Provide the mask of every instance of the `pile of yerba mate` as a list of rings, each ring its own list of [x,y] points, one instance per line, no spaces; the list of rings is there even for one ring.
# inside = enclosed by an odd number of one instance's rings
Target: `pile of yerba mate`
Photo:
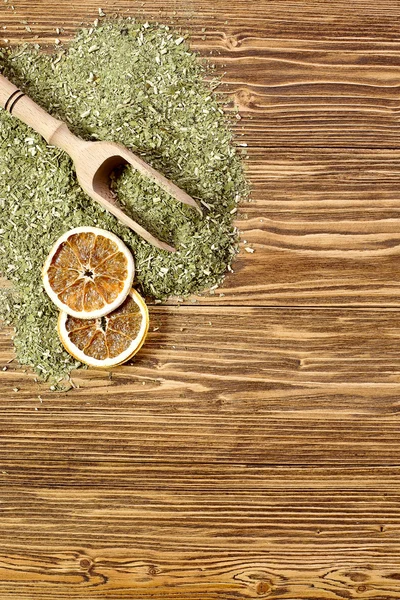
[[[84,194],[77,183],[71,160],[62,150],[48,146],[40,136],[4,111],[0,109],[0,273],[12,283],[12,291],[1,291],[0,318],[16,327],[14,342],[19,363],[31,366],[44,379],[59,380],[79,365],[63,350],[56,331],[57,312],[42,288],[41,269],[50,248],[62,233],[76,226],[92,225],[114,232],[132,249],[136,262],[137,280],[144,294],[160,302],[171,296],[184,297],[219,284],[237,252],[237,234],[232,224],[237,202],[248,193],[241,161],[233,144],[228,120],[214,91],[217,81],[210,81],[210,71],[189,48],[184,38],[163,25],[136,22],[132,19],[102,20],[91,28],[81,30],[67,48],[58,47],[53,55],[42,53],[38,47],[27,46],[0,51],[0,70],[54,116],[64,120],[74,133],[88,140],[112,140],[124,144],[198,200],[205,212],[201,219],[193,209],[180,204],[130,168],[125,168],[113,178],[112,186],[126,212],[158,237],[171,243],[180,250],[174,254],[157,250],[125,227]]]

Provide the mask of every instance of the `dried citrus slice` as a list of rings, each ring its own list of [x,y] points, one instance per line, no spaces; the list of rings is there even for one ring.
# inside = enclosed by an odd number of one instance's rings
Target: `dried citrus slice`
[[[78,360],[90,366],[99,367],[109,367],[121,364],[130,359],[142,346],[148,331],[149,321],[148,309],[144,301],[136,291],[132,288],[123,304],[110,314],[96,319],[78,319],[64,312],[60,313],[58,321],[58,330],[60,338],[66,350]]]
[[[46,291],[54,303],[63,311],[79,319],[89,319],[101,317],[116,309],[124,301],[132,287],[134,275],[134,263],[132,255],[129,250],[119,238],[110,232],[92,227],[78,227],[67,232],[59,238],[53,247],[45,263],[43,270],[43,282]]]

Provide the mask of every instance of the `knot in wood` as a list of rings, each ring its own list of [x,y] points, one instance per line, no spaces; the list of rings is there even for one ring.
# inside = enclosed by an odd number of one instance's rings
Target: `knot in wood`
[[[152,576],[153,577],[157,575],[157,569],[155,565],[150,565],[148,568],[148,575]]]
[[[233,48],[237,47],[239,43],[236,37],[234,36],[228,36],[226,40],[227,47],[229,48]]]
[[[86,558],[82,558],[80,561],[80,567],[85,570],[89,570],[92,565],[92,563],[90,559]]]
[[[259,595],[265,595],[269,593],[271,589],[270,584],[266,581],[259,581],[256,587],[256,593]]]

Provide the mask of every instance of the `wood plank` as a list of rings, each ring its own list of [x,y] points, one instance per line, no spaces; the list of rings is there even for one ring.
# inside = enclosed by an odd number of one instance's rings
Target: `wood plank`
[[[207,56],[211,45],[213,52],[213,62],[224,75],[222,89],[231,99],[232,105],[239,107],[242,119],[234,129],[250,147],[284,148],[321,147],[397,148],[399,131],[397,115],[399,75],[399,49],[393,43],[371,42],[275,39],[264,36],[256,37],[241,32],[233,35],[223,31],[200,42],[193,38],[193,44],[203,56]]]
[[[398,117],[400,5],[386,0],[373,4],[360,0],[281,1],[149,0],[71,1],[67,6],[53,0],[17,0],[0,5],[0,24],[6,23],[12,43],[30,37],[22,20],[28,20],[40,42],[53,43],[55,37],[70,38],[80,22],[96,18],[100,4],[108,14],[113,11],[173,22],[191,32],[193,49],[213,57],[218,73],[227,72],[222,89],[228,101],[239,106],[242,117],[236,124],[237,141],[250,146],[249,177],[253,186],[253,202],[243,206],[238,224],[255,254],[241,253],[222,293],[197,299],[195,306],[151,308],[152,326],[148,342],[132,364],[108,373],[92,370],[73,375],[79,388],[63,394],[51,392],[13,362],[0,372],[0,600],[148,599],[225,600],[237,598],[336,599],[364,597],[379,600],[400,598],[399,382],[398,239],[399,128]],[[0,332],[0,368],[12,357],[10,330]],[[369,309],[331,308],[342,305],[381,306]],[[322,308],[294,308],[311,304]],[[59,37],[54,30],[65,26]]]
[[[245,0],[217,0],[191,0],[190,4],[183,0],[175,0],[169,4],[162,0],[105,0],[101,3],[106,13],[111,14],[116,13],[147,16],[160,19],[167,18],[171,19],[179,25],[184,22],[186,26],[221,29],[223,25],[240,28],[255,34],[266,31],[273,37],[279,38],[322,39],[360,39],[371,38],[398,41],[400,30],[400,6],[390,0],[383,0],[373,5],[363,0],[354,0],[351,4],[345,0],[320,0],[316,3],[305,0],[290,1],[286,0],[261,0],[257,2]],[[33,4],[28,0],[15,0],[16,12],[12,11],[11,7],[3,7],[4,11],[10,21],[29,18],[36,22],[40,20],[47,25],[44,33],[50,34],[56,26],[75,27],[87,19],[94,19],[98,14],[98,0],[87,0],[84,5],[78,0],[71,0],[68,10],[56,0],[39,0]]]
[[[398,306],[400,294],[398,260],[400,245],[398,216],[400,157],[399,151],[309,149],[293,150],[270,150],[250,150],[247,163],[248,177],[252,187],[252,202],[242,204],[237,223],[242,238],[241,251],[233,266],[234,274],[227,276],[224,286],[213,296],[207,295],[197,300],[203,304],[278,305],[370,305]],[[254,250],[253,254],[246,252],[244,241]]]
[[[197,305],[297,306],[302,305],[327,306],[400,306],[400,272],[398,265],[400,246],[399,196],[400,182],[400,152],[396,150],[359,150],[305,149],[299,150],[251,149],[247,163],[248,178],[252,187],[252,202],[242,203],[237,223],[242,241],[240,253],[233,266],[234,273],[227,275],[224,286],[213,295],[206,294],[197,298]],[[246,252],[244,241],[254,250],[253,254]]]
[[[253,191],[253,203],[244,205],[238,224],[243,236],[255,250],[254,255],[242,252],[223,290],[198,301],[203,304],[230,304],[272,306],[307,305],[337,305],[399,306],[398,233],[399,150],[388,150],[305,148],[310,145],[359,145],[357,134],[361,135],[361,146],[399,146],[397,108],[399,43],[389,38],[382,40],[373,36],[371,30],[361,40],[332,35],[332,39],[311,39],[301,34],[299,39],[271,37],[269,30],[242,30],[237,15],[226,29],[211,28],[205,37],[198,27],[193,33],[193,45],[204,55],[214,50],[219,71],[226,69],[225,90],[229,98],[241,108],[244,116],[254,115],[254,119],[245,118],[237,124],[237,131],[251,148],[248,172]],[[17,40],[19,35],[28,35],[21,17],[37,18],[31,6],[22,2],[15,11],[3,7],[11,40]],[[61,10],[53,3],[46,0],[40,7],[37,24],[41,42],[50,34],[49,15],[57,15]],[[90,3],[86,8],[75,6],[69,19],[82,19],[96,8]],[[301,14],[290,3],[286,9],[301,20],[311,18],[308,10]],[[181,18],[188,18],[188,12],[179,3],[176,9]],[[338,3],[330,5],[333,22],[338,16]],[[279,14],[279,5],[267,3],[268,12]],[[223,4],[218,4],[214,11],[220,17]],[[207,15],[212,5],[206,5],[200,14]],[[250,18],[255,18],[256,10],[250,6]],[[361,2],[357,9],[362,15],[365,8]],[[72,32],[72,24],[65,32],[66,39]],[[157,3],[146,6],[151,13]],[[129,8],[117,3],[116,8]],[[348,137],[338,141],[337,135]]]
[[[0,487],[2,530],[0,546],[0,592],[2,598],[72,598],[193,598],[206,597],[211,599],[271,597],[288,598],[354,598],[361,594],[374,599],[400,597],[398,582],[400,568],[399,549],[399,469],[332,469],[310,468],[294,469],[248,468],[238,465],[226,465],[222,474],[218,465],[142,467],[128,464],[74,462],[38,464],[35,460],[2,464]]]
[[[196,599],[205,597],[209,600],[257,598],[284,598],[289,600],[306,598],[312,600],[368,597],[374,600],[399,599],[399,565],[395,553],[398,546],[386,545],[387,557],[383,558],[379,549],[362,551],[360,558],[345,543],[342,552],[331,552],[322,548],[323,556],[311,549],[307,551],[303,547],[263,553],[254,550],[243,553],[228,551],[215,554],[210,551],[167,551],[128,549],[75,549],[60,551],[25,550],[1,555],[0,588],[4,600],[16,598],[23,600],[39,599],[44,600],[92,598],[98,600],[106,598],[121,600],[136,598]]]
[[[0,379],[0,410],[2,459],[112,460],[142,463],[218,463],[362,465],[400,464],[398,433],[400,313],[394,310],[357,310],[225,308],[154,307],[152,311],[152,330],[147,343],[132,365],[119,368],[110,376],[105,372],[93,370],[77,373],[75,381],[81,387],[61,395],[32,385],[32,375],[10,368]],[[1,365],[10,357],[11,341],[2,333],[0,355]]]
[[[245,16],[242,2],[206,2],[192,1],[189,6],[181,0],[166,7],[164,2],[110,2],[106,9],[109,13],[132,14],[143,18],[170,21],[190,31],[192,46],[203,56],[211,57],[219,74],[224,73],[224,89],[228,100],[239,107],[244,118],[235,128],[249,146],[274,147],[327,147],[398,148],[400,143],[400,128],[398,118],[399,61],[400,49],[398,42],[400,31],[395,19],[399,8],[391,6],[389,19],[387,1],[371,9],[364,3],[324,2],[310,10],[310,2],[276,2],[246,3]],[[48,46],[58,37],[67,42],[82,22],[86,23],[98,16],[98,3],[93,1],[83,4],[76,0],[70,3],[70,10],[66,16],[63,6],[53,0],[42,1],[34,6],[27,0],[17,2],[15,11],[8,4],[0,8],[7,27],[6,38],[13,44],[21,41],[39,42]],[[25,30],[25,20],[30,22],[31,34]],[[64,28],[60,36],[54,32],[56,26]],[[316,22],[319,30],[318,40],[315,35]]]
[[[204,491],[224,494],[230,492],[275,492],[279,491],[283,494],[311,490],[315,493],[365,493],[381,491],[383,498],[400,492],[400,466],[353,466],[341,465],[335,466],[283,465],[273,466],[229,463],[223,466],[211,463],[191,464],[167,463],[158,464],[149,462],[141,464],[128,461],[65,461],[53,459],[39,461],[30,459],[22,460],[13,459],[9,460],[2,457],[0,464],[0,489],[9,491],[24,488],[28,490],[43,489],[73,489],[101,490],[106,489],[153,491],[184,492],[198,493]]]

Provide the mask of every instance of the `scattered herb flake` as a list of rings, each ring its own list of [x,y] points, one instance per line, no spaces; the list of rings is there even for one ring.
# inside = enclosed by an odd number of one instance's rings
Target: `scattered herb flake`
[[[67,47],[53,56],[40,53],[36,45],[0,50],[0,70],[54,116],[66,121],[73,132],[87,140],[113,140],[127,146],[203,204],[206,215],[201,219],[194,211],[171,198],[156,185],[127,166],[113,176],[112,187],[125,211],[159,237],[174,245],[179,250],[172,255],[150,246],[86,196],[78,185],[71,161],[63,151],[48,145],[40,136],[4,111],[0,112],[0,271],[14,286],[0,291],[0,315],[5,323],[16,326],[14,343],[19,363],[32,366],[41,378],[57,382],[80,364],[62,349],[56,330],[58,312],[42,289],[41,269],[50,248],[62,233],[76,226],[89,225],[105,228],[115,233],[131,248],[136,260],[137,280],[144,294],[159,303],[171,296],[183,298],[205,289],[216,288],[221,282],[237,251],[238,234],[232,222],[238,198],[246,198],[247,190],[240,153],[234,148],[230,123],[221,108],[222,102],[214,91],[218,84],[211,71],[168,26],[137,22],[132,19],[103,20],[94,28],[82,29]]]

